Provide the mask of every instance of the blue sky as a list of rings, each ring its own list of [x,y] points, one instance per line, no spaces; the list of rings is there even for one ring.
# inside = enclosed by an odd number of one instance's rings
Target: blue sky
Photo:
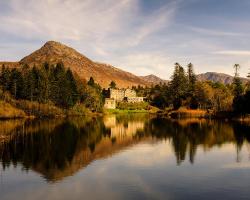
[[[108,63],[138,75],[156,74],[162,78],[169,78],[172,72],[174,63],[178,62],[185,66],[191,61],[194,65],[197,73],[212,71],[233,74],[233,65],[238,62],[241,66],[241,76],[245,76],[250,69],[250,0],[244,0],[127,0],[10,0],[0,0],[0,60],[11,61],[16,61],[42,46],[47,40],[55,40],[71,46],[88,57],[96,61]]]

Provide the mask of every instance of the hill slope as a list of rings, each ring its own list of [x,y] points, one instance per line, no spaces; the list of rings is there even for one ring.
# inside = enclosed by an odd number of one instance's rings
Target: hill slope
[[[86,57],[75,50],[74,49],[55,41],[50,41],[46,43],[41,48],[36,51],[25,57],[19,62],[21,65],[26,64],[30,66],[37,65],[37,66],[41,65],[46,62],[48,62],[51,64],[55,64],[61,62],[67,67],[68,67],[82,79],[88,80],[92,76],[102,87],[106,87],[110,84],[111,80],[115,81],[118,87],[130,87],[134,85],[147,85],[148,83],[139,77],[128,72],[121,70],[110,65],[95,62]]]

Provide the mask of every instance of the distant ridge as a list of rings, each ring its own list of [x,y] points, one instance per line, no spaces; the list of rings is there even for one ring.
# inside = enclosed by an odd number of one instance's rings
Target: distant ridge
[[[230,75],[222,73],[212,72],[208,72],[206,73],[205,73],[197,75],[197,79],[200,81],[206,81],[219,82],[225,84],[229,84],[233,83],[233,81],[234,77]],[[241,78],[242,82],[245,83],[249,80],[246,78]]]
[[[164,83],[166,84],[170,81],[162,79],[155,75],[151,74],[150,75],[144,76],[140,76],[140,78],[147,82],[148,82],[154,85],[156,84],[160,84],[160,83],[164,84]]]

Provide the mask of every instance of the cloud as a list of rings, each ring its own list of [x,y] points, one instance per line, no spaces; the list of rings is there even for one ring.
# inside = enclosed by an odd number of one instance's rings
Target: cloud
[[[75,40],[87,39],[91,37],[102,37],[110,32],[118,31],[120,22],[121,21],[128,17],[126,13],[133,13],[137,6],[137,0],[119,0],[121,1],[108,0],[100,2],[96,0],[87,0],[83,1],[77,0],[43,0],[39,1],[31,0],[10,0],[9,6],[10,8],[9,12],[0,16],[1,30],[9,33],[30,39],[41,39],[50,38],[60,40],[60,39]]]
[[[132,53],[117,59],[117,65],[120,63],[129,71],[139,75],[145,75],[154,74],[162,78],[166,78],[171,75],[169,68],[174,65],[174,61],[164,55],[164,53],[159,52],[155,52],[151,51],[153,52],[148,52]]]
[[[48,39],[91,42],[96,43],[103,43],[106,41],[110,41],[118,43],[122,40],[131,46],[138,45],[144,38],[153,33],[168,25],[175,11],[176,4],[170,4],[150,14],[147,13],[146,15],[141,12],[139,4],[141,0],[107,0],[103,1],[93,0],[43,0],[39,1],[31,0],[10,0],[9,5],[10,10],[6,13],[0,14],[0,31],[8,33],[23,38],[31,40],[34,39],[40,39],[44,40]]]
[[[48,40],[56,40],[73,47],[93,60],[104,62],[121,67],[125,70],[140,75],[155,74],[163,78],[168,79],[172,73],[172,67],[175,62],[179,62],[184,65],[190,62],[195,64],[197,72],[204,72],[213,69],[228,73],[235,62],[245,66],[250,60],[246,57],[250,55],[249,51],[237,51],[232,49],[248,49],[249,36],[243,33],[249,32],[246,25],[232,26],[227,20],[226,13],[210,13],[207,17],[199,18],[199,12],[193,12],[198,1],[169,0],[153,2],[153,6],[148,0],[42,0],[9,0],[0,2],[0,44],[4,47],[0,49],[0,60],[18,60],[37,49]],[[211,14],[220,22],[212,21],[215,29],[211,28]],[[235,19],[240,25],[240,20]],[[231,27],[237,27],[230,31]],[[197,23],[202,25],[197,27]]]
[[[246,34],[234,32],[228,32],[219,30],[215,30],[207,29],[199,27],[191,27],[193,26],[189,27],[188,28],[195,32],[202,34],[213,36],[231,36],[236,37],[243,36],[247,36]]]
[[[212,53],[215,54],[222,55],[231,56],[250,56],[250,51],[236,50],[226,50],[224,51],[217,51]]]
[[[23,43],[17,47],[12,45],[13,48],[18,48],[20,53],[16,54],[21,58],[28,52],[23,49],[33,50],[38,49],[46,40],[57,40],[75,48],[93,60],[104,61],[108,63],[126,67],[133,73],[139,74],[154,73],[153,67],[163,68],[166,59],[159,55],[157,55],[152,49],[144,50],[145,42],[150,41],[150,37],[155,35],[159,32],[168,28],[173,22],[180,1],[168,1],[160,7],[147,12],[142,9],[142,4],[146,2],[139,0],[106,0],[102,1],[96,0],[43,0],[39,1],[33,0],[11,0],[4,4],[7,8],[4,12],[0,12],[0,34],[5,35],[4,44],[7,47],[15,37]],[[6,50],[0,50],[3,59],[8,60],[8,55],[12,59],[14,55],[10,49],[4,53]],[[131,68],[136,66],[136,71]]]

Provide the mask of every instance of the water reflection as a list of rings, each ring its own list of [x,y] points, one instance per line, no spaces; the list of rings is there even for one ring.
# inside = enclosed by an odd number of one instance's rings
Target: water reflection
[[[172,121],[164,118],[156,118],[145,115],[139,115],[113,116],[106,116],[103,118],[87,118],[65,119],[22,121],[8,121],[0,122],[0,134],[1,138],[0,151],[1,161],[3,170],[8,169],[11,165],[16,166],[21,163],[23,170],[29,171],[30,170],[40,173],[47,181],[52,182],[61,180],[65,177],[70,176],[90,164],[94,160],[106,158],[120,151],[138,143],[145,142],[168,141],[171,145],[175,155],[177,165],[180,165],[187,158],[192,164],[195,163],[195,158],[198,147],[206,151],[216,147],[220,148],[223,144],[232,143],[235,145],[236,159],[237,163],[241,161],[240,154],[241,148],[245,142],[249,146],[250,138],[250,127],[237,123],[234,124],[214,121],[198,120],[194,119],[190,120]]]

